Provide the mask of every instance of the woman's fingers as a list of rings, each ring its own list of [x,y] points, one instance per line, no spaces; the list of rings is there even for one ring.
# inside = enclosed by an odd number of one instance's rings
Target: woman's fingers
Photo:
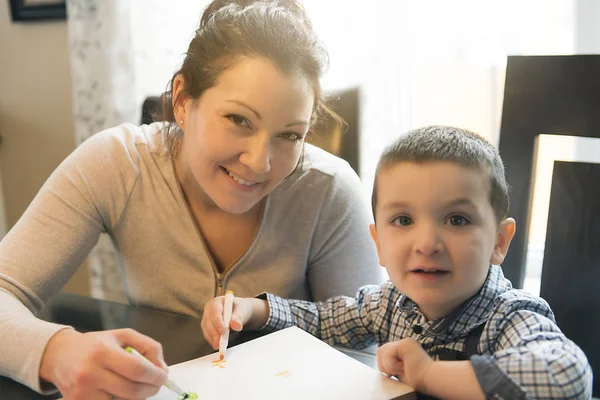
[[[51,339],[42,358],[41,377],[52,382],[66,399],[73,399],[106,400],[109,394],[125,399],[141,399],[155,394],[167,380],[166,368],[161,367],[162,347],[156,341],[132,330],[126,329],[82,334],[72,330],[65,330],[58,333]],[[133,355],[123,350],[125,346],[137,347],[149,357],[151,361]]]
[[[112,352],[106,355],[104,362],[107,371],[114,373],[130,382],[138,384],[144,384],[159,387],[167,382],[167,371],[138,356],[119,349],[118,351]]]
[[[157,393],[163,384],[152,384],[142,383],[136,380],[138,376],[132,380],[118,373],[113,372],[112,370],[104,369],[94,377],[95,382],[91,382],[91,386],[99,387],[104,391],[118,398],[125,399],[144,399]]]
[[[165,372],[169,372],[167,366],[164,360],[162,345],[154,339],[139,333],[132,329],[121,329],[115,331],[115,336],[121,348],[129,346],[134,348],[155,366],[161,369]],[[134,361],[135,357],[128,357]]]

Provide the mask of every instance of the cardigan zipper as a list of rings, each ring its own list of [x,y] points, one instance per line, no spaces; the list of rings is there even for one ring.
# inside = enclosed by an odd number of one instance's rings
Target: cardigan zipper
[[[216,281],[217,285],[216,296],[220,296],[223,295],[223,288],[224,274],[217,272],[216,275]]]

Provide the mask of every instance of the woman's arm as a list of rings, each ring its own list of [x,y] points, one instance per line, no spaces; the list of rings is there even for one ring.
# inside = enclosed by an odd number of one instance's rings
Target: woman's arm
[[[38,320],[35,316],[49,298],[60,290],[80,265],[97,241],[99,234],[108,229],[118,218],[136,178],[134,162],[121,141],[113,135],[115,131],[98,134],[82,144],[52,173],[21,218],[0,243],[0,354],[11,354],[0,361],[0,373],[25,384],[36,390],[41,390],[38,373],[42,356],[46,345],[53,335],[66,327]]]

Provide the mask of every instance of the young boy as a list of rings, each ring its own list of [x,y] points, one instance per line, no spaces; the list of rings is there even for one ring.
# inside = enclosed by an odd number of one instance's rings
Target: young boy
[[[592,375],[590,366],[583,352],[558,329],[552,311],[544,300],[512,287],[499,266],[504,259],[515,231],[515,221],[507,216],[509,202],[503,164],[495,147],[470,131],[442,126],[434,126],[415,130],[400,138],[384,151],[378,165],[372,199],[375,224],[369,228],[377,246],[380,262],[387,270],[391,280],[379,286],[373,285],[361,287],[355,298],[337,297],[321,303],[283,299],[273,294],[264,294],[252,299],[236,298],[231,326],[233,330],[250,329],[276,330],[296,325],[328,343],[363,348],[376,342],[380,347],[376,354],[381,372],[393,375],[422,393],[441,398],[470,399],[494,398],[499,399],[586,399],[591,397]],[[202,323],[203,333],[216,350],[220,334],[225,330],[222,318],[222,298],[216,298],[206,306]]]

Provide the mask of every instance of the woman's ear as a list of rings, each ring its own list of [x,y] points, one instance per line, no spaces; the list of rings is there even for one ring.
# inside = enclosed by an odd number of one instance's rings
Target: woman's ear
[[[496,238],[496,242],[490,261],[491,265],[500,265],[503,261],[508,251],[511,242],[514,235],[516,231],[516,221],[512,218],[507,218],[499,224],[497,235]]]
[[[185,88],[183,76],[180,74],[175,77],[173,81],[172,88],[172,97],[171,99],[173,112],[176,122],[180,127],[185,124],[188,111],[188,103],[190,99],[185,93],[184,87]]]

